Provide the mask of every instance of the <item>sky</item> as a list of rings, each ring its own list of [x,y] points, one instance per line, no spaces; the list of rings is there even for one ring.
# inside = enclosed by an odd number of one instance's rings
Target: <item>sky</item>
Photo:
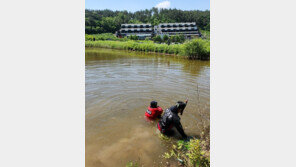
[[[121,10],[125,10],[133,12],[140,10],[147,9],[151,9],[152,7],[163,8],[175,8],[183,10],[210,10],[210,0],[85,0],[85,8],[88,9],[100,9]]]

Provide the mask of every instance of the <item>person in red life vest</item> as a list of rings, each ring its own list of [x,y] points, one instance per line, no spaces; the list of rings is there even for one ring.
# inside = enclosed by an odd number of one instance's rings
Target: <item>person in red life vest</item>
[[[161,107],[157,106],[157,102],[156,101],[152,101],[150,104],[150,105],[146,111],[145,114],[146,117],[152,120],[158,118],[160,118],[163,111],[163,109]]]
[[[180,118],[178,115],[179,112],[182,115],[185,108],[187,104],[188,100],[186,100],[185,103],[181,101],[177,101],[176,105],[169,107],[171,108],[166,109],[162,117],[159,121],[157,125],[157,126],[161,133],[167,135],[171,134],[172,130],[170,130],[174,127],[176,128],[181,135],[183,139],[187,140],[188,138],[184,131],[182,126],[180,122]]]

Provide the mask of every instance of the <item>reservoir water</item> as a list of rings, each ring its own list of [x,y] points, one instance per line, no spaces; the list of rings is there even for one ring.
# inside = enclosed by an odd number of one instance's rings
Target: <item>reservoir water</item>
[[[85,119],[86,153],[86,167],[92,167],[109,166],[111,167],[124,166],[130,161],[136,161],[145,166],[160,166],[167,161],[161,157],[168,149],[168,144],[159,138],[159,133],[156,127],[157,121],[149,122],[144,118],[144,114],[151,100],[158,101],[158,105],[165,109],[173,105],[179,100],[185,101],[188,97],[189,102],[181,118],[181,122],[187,135],[194,136],[199,135],[202,124],[209,124],[210,118],[210,61],[189,60],[176,57],[153,54],[145,54],[137,52],[131,52],[107,49],[94,48],[96,49],[85,48],[85,86],[86,108]],[[180,136],[177,133],[173,140],[178,140]]]

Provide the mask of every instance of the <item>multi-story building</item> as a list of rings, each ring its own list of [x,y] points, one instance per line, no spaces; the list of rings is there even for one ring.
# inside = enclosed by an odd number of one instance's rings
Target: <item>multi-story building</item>
[[[152,25],[150,24],[123,24],[122,23],[121,28],[117,33],[118,38],[119,37],[123,37],[127,36],[127,37],[131,35],[136,35],[140,38],[138,39],[145,39],[147,37],[151,37],[153,34]]]
[[[189,37],[195,36],[200,37],[200,32],[199,32],[195,22],[191,22],[189,23],[162,23],[154,27],[154,31],[159,35],[166,35],[170,36],[171,35],[182,34],[187,38],[191,38]]]
[[[201,36],[200,32],[199,32],[195,22],[191,22],[187,23],[162,23],[156,26],[155,25],[153,29],[151,24],[123,24],[121,25],[121,29],[117,32],[117,36],[120,37],[127,37],[131,35],[135,35],[139,37],[139,39],[144,39],[148,37],[149,38],[155,35],[162,35],[160,36],[166,35],[170,36],[171,35],[176,35],[183,34],[186,38],[190,38],[194,36],[199,37]]]

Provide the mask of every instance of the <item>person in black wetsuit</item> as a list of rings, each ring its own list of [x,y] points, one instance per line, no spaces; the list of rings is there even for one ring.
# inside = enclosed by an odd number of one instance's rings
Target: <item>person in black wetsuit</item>
[[[184,139],[188,139],[187,135],[186,135],[180,122],[180,118],[178,115],[179,112],[182,115],[185,108],[187,104],[188,100],[185,101],[187,102],[178,101],[176,104],[176,105],[169,107],[171,108],[166,109],[162,117],[158,123],[157,125],[160,132],[164,134],[168,134],[174,126],[176,128],[183,138]]]

